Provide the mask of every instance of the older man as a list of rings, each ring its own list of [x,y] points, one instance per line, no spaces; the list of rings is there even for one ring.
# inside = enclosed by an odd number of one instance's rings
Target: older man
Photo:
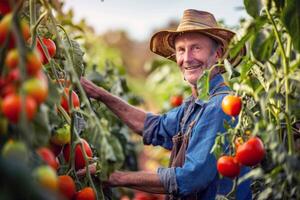
[[[184,78],[192,88],[192,95],[180,106],[162,115],[155,115],[141,110],[132,106],[101,88],[82,78],[81,82],[88,96],[101,101],[135,132],[141,135],[145,144],[159,145],[172,150],[169,168],[160,168],[155,172],[113,172],[107,183],[111,187],[119,186],[132,188],[152,193],[168,194],[167,199],[215,199],[217,195],[223,195],[229,192],[232,186],[232,180],[224,178],[220,180],[216,167],[216,158],[210,152],[215,140],[217,133],[226,132],[223,126],[224,120],[230,121],[230,117],[221,110],[221,101],[229,90],[221,76],[222,68],[214,68],[211,72],[209,94],[209,101],[198,99],[197,82],[205,70],[227,57],[234,66],[239,63],[237,57],[231,59],[226,56],[228,44],[235,34],[231,31],[218,26],[213,15],[207,12],[190,9],[185,11],[177,30],[160,31],[152,36],[150,44],[150,49],[157,54],[177,62]],[[250,182],[246,181],[237,188],[237,199],[251,199]]]

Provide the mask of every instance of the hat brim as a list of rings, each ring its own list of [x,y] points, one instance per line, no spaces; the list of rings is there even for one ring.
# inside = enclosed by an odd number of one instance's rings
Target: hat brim
[[[230,62],[233,67],[236,67],[240,63],[242,59],[246,54],[246,47],[244,46],[238,54],[234,57],[229,56],[228,48],[229,44],[234,37],[235,33],[229,30],[222,28],[204,28],[202,29],[196,29],[184,31],[165,30],[155,33],[152,37],[150,41],[150,50],[154,53],[176,62],[175,48],[174,46],[175,38],[180,34],[190,32],[197,32],[206,35],[211,38],[218,42],[218,43],[222,45],[223,55],[221,61],[226,59]],[[222,73],[226,72],[223,67],[221,70]]]

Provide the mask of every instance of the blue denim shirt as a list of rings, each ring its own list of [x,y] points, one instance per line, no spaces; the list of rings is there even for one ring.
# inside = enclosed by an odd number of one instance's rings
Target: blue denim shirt
[[[183,197],[197,192],[198,199],[210,200],[215,198],[217,194],[224,195],[228,193],[232,187],[232,180],[228,178],[224,178],[220,179],[216,167],[216,159],[214,155],[210,153],[216,137],[218,133],[222,133],[226,131],[223,125],[224,120],[229,121],[232,119],[222,111],[221,103],[226,94],[220,94],[212,97],[209,101],[204,101],[190,97],[180,106],[171,110],[163,115],[155,115],[148,112],[144,125],[143,138],[144,144],[160,145],[167,149],[172,149],[172,137],[180,131],[186,134],[187,127],[195,118],[197,114],[201,112],[199,120],[195,124],[190,139],[186,154],[185,162],[182,167],[168,168],[159,168],[157,172],[166,191],[179,197]],[[230,90],[227,86],[217,87],[224,81],[222,75],[216,75],[210,82],[209,92],[211,96],[217,92]],[[250,180],[239,184],[237,191],[237,199],[242,200],[251,199]],[[180,124],[181,120],[184,116],[184,112],[188,112],[188,116],[182,126]],[[244,166],[241,171],[241,176],[250,170]]]

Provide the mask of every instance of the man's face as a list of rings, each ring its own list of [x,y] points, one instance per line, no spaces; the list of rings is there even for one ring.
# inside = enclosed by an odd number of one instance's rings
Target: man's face
[[[177,36],[175,40],[175,45],[176,57],[177,63],[185,78],[191,85],[196,85],[199,78],[203,73],[205,69],[207,69],[215,64],[220,55],[219,51],[215,49],[212,40],[208,37],[202,34],[198,33],[184,33],[184,34]]]

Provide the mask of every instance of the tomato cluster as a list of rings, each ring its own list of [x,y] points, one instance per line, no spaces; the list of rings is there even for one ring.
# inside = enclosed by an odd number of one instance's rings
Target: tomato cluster
[[[220,157],[217,162],[217,169],[220,174],[226,177],[233,178],[237,177],[240,173],[240,169],[242,165],[251,167],[254,166],[258,165],[263,159],[265,155],[265,151],[263,143],[260,138],[256,137],[251,137],[248,141],[244,142],[244,144],[240,137],[235,140],[236,153],[234,157],[225,155]]]

